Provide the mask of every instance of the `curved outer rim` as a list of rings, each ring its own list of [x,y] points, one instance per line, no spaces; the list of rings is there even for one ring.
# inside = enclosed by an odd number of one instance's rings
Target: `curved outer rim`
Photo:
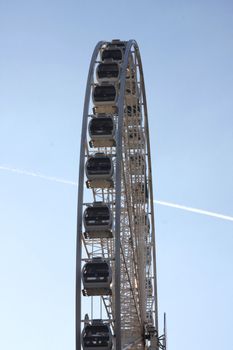
[[[116,350],[121,350],[121,318],[120,295],[120,224],[121,202],[121,180],[122,158],[122,140],[123,128],[124,106],[124,96],[126,80],[126,72],[129,54],[133,45],[139,64],[140,78],[142,85],[142,90],[144,107],[145,129],[147,142],[148,164],[148,182],[150,197],[151,207],[152,232],[154,275],[154,294],[156,298],[155,303],[155,326],[158,333],[157,291],[156,257],[155,236],[155,230],[153,200],[152,173],[151,166],[150,145],[148,119],[146,97],[144,79],[140,52],[137,44],[135,40],[128,40],[126,48],[124,58],[120,73],[120,88],[117,103],[118,111],[117,142],[116,151],[117,155],[116,160],[116,196],[115,211],[116,213],[115,222],[115,305],[119,305],[115,309],[115,324]],[[75,316],[76,320],[76,350],[81,350],[81,331],[80,327],[81,319],[81,245],[82,223],[83,201],[83,187],[84,179],[85,157],[85,148],[89,107],[91,90],[91,85],[93,81],[93,75],[95,63],[97,57],[100,49],[107,41],[99,41],[95,48],[91,59],[86,87],[85,99],[83,113],[80,153],[79,173],[78,196],[77,221],[76,261],[76,312]]]
[[[83,204],[83,187],[84,177],[85,155],[85,147],[87,128],[87,124],[90,98],[92,79],[93,81],[94,64],[98,55],[99,51],[101,47],[105,42],[100,40],[97,44],[92,55],[88,75],[86,87],[84,107],[83,110],[82,131],[81,136],[80,154],[79,167],[79,172],[78,195],[77,220],[77,227],[76,250],[76,280],[75,303],[75,322],[76,344],[76,350],[81,350],[81,247],[82,222]]]
[[[153,253],[154,275],[155,276],[154,281],[154,289],[156,298],[155,303],[155,325],[157,332],[159,332],[158,325],[158,312],[157,289],[157,282],[156,249],[155,229],[154,208],[153,189],[152,178],[151,155],[150,143],[149,126],[148,115],[146,95],[145,88],[144,76],[143,72],[141,56],[140,55],[140,51],[137,44],[136,43],[137,58],[138,58],[140,74],[141,76],[142,88],[144,108],[145,122],[145,129],[147,142],[148,164],[148,183],[150,191],[149,190],[150,195],[151,209],[152,232]]]

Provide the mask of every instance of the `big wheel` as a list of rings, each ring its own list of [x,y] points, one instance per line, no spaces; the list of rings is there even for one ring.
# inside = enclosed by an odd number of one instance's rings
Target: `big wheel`
[[[165,348],[164,336],[158,337],[157,285],[156,280],[156,256],[153,199],[148,119],[145,90],[141,60],[138,45],[134,40],[126,41],[114,40],[110,42],[100,42],[96,45],[91,60],[87,82],[84,107],[81,140],[78,199],[77,250],[76,273],[76,350],[141,349],[152,349]]]

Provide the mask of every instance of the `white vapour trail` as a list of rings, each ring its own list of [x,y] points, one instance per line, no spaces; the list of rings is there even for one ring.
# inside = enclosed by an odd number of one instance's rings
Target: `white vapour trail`
[[[38,173],[33,172],[20,169],[16,168],[13,168],[5,166],[0,166],[0,170],[3,170],[16,173],[19,174],[29,176],[31,176],[47,180],[64,184],[72,185],[77,187],[77,183],[67,180],[59,178],[48,176]]]
[[[221,214],[196,208],[190,207],[185,206],[174,203],[163,201],[158,200],[154,200],[154,203],[163,206],[171,207],[174,208],[199,214],[208,216],[213,217],[224,220],[233,221],[233,217]],[[11,172],[23,175],[36,177],[39,178],[46,180],[73,186],[77,187],[77,183],[76,182],[63,179],[44,175],[42,174],[24,170],[16,168],[14,168],[6,166],[0,166],[0,170],[8,171]]]
[[[231,216],[224,215],[222,214],[204,210],[200,209],[177,204],[174,203],[157,200],[154,200],[155,203],[163,206],[167,206],[170,207],[187,211],[199,214],[213,217],[225,220],[232,221],[233,221],[233,217]]]

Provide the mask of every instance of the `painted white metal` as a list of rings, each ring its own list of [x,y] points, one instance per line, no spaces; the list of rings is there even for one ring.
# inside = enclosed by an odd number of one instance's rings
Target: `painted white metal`
[[[85,100],[81,145],[78,208],[76,296],[76,350],[81,350],[80,328],[84,325],[81,321],[89,309],[89,319],[107,319],[114,335],[113,340],[113,346],[114,350],[129,349],[148,349],[157,350],[159,346],[158,337],[158,322],[157,299],[155,235],[153,203],[153,196],[148,123],[145,92],[141,60],[137,43],[133,40],[124,43],[124,50],[121,45],[123,60],[118,62],[120,69],[118,80],[112,80],[118,95],[113,103],[95,103],[92,99],[94,86],[102,83],[96,80],[96,68],[101,60],[102,51],[108,48],[109,43],[105,42],[99,43],[94,52],[90,67]],[[111,295],[84,297],[81,304],[81,270],[85,260],[97,257],[101,257],[110,263],[112,275]],[[97,201],[107,203],[111,211],[113,219],[112,235],[91,238],[86,235],[82,219],[85,203],[92,203]],[[86,190],[84,174],[85,161],[97,152],[110,156],[114,167],[113,186],[100,188],[93,187]],[[116,143],[108,147],[90,145],[87,126],[93,114],[109,116],[114,120],[116,131]],[[131,116],[127,115],[127,106],[131,111]],[[114,44],[117,49],[117,40]],[[92,100],[92,109],[89,105]]]

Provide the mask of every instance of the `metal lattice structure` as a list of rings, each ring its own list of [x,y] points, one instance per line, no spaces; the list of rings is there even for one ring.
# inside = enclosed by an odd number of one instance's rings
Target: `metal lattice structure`
[[[146,99],[142,65],[138,45],[134,40],[126,41],[114,40],[110,42],[100,42],[96,45],[91,60],[87,82],[83,116],[80,156],[78,203],[76,291],[76,350],[83,349],[151,349],[166,348],[165,335],[158,337],[158,322],[155,233],[149,132]]]

